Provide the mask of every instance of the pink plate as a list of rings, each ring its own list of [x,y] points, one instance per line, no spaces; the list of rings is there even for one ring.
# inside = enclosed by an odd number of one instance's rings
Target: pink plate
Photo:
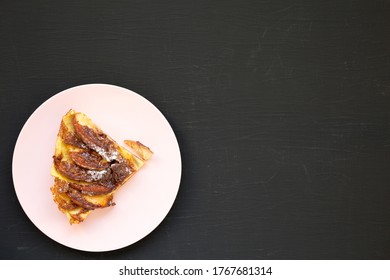
[[[52,239],[68,247],[85,251],[108,251],[118,249],[133,244],[153,231],[162,221],[168,213],[173,204],[179,189],[181,174],[181,158],[178,143],[172,128],[161,112],[146,99],[131,91],[117,86],[102,84],[90,84],[70,88],[55,95],[43,103],[29,118],[22,129],[17,140],[14,152],[12,169],[15,190],[20,203],[30,220],[45,234]],[[65,215],[60,212],[53,200],[50,190],[53,180],[50,173],[56,138],[62,116],[66,114],[70,108],[86,114],[104,131],[120,144],[126,139],[138,140],[153,150],[154,155],[114,196],[115,206],[93,211],[83,223],[76,225],[70,225]]]

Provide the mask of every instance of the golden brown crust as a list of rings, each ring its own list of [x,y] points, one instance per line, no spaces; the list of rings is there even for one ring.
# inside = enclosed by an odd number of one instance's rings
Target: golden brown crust
[[[128,140],[124,140],[124,143],[130,147],[141,159],[145,161],[149,159],[150,159],[153,154],[153,153],[150,148],[144,145],[140,142],[138,141]]]

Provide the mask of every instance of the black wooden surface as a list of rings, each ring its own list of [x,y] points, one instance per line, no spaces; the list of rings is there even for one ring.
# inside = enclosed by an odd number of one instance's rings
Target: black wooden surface
[[[303,0],[217,1],[152,1],[148,0],[96,1],[37,1],[2,1],[0,8],[0,148],[0,258],[6,259],[385,259],[390,257],[390,1],[320,1]],[[104,253],[90,253],[73,250],[56,243],[40,232],[25,215],[15,195],[11,173],[12,153],[20,129],[33,111],[49,97],[71,86],[96,82],[114,84],[136,91],[156,105],[170,122],[177,136],[182,151],[183,173],[179,195],[169,215],[154,232],[134,245],[116,251]]]

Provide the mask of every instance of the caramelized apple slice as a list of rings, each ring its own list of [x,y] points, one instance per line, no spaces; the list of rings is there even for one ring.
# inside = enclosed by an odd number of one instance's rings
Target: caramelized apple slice
[[[70,151],[69,154],[71,159],[79,166],[87,169],[100,171],[105,169],[109,167],[110,163],[104,160],[100,155],[95,152],[91,150],[87,150],[81,149],[83,150]]]

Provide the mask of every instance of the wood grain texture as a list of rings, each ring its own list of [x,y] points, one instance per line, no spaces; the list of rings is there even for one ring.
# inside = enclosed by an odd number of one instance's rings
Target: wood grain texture
[[[390,259],[390,253],[390,76],[390,6],[388,1],[264,1],[112,1],[58,1],[7,1],[0,11],[0,110],[1,114],[0,201],[0,258],[5,259],[315,259]],[[116,84],[138,92],[157,106],[169,120],[178,138],[183,158],[183,174],[179,195],[169,215],[153,233],[134,245],[109,253],[86,253],[65,248],[46,237],[32,225],[19,205],[13,189],[11,166],[13,149],[19,131],[31,113],[44,101],[55,93],[72,86],[94,82]]]

